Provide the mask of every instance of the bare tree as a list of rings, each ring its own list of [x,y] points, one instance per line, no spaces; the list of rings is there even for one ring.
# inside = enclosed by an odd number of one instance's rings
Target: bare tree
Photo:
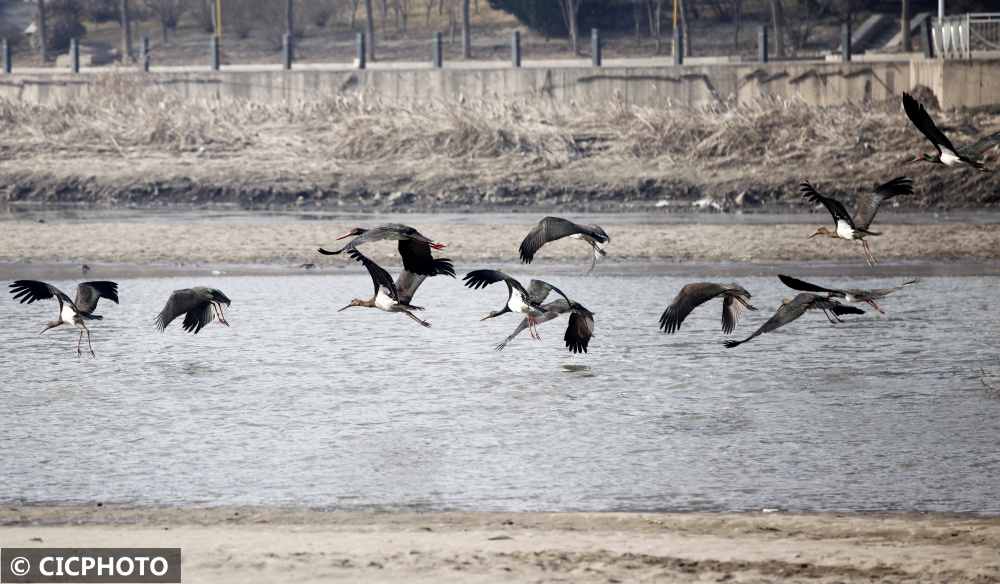
[[[368,55],[368,61],[374,62],[376,59],[375,44],[374,21],[374,17],[371,0],[365,0],[365,6],[366,10]]]
[[[643,0],[633,0],[631,4],[632,4],[633,13],[635,29],[635,37],[636,45],[638,48],[641,44],[640,32],[643,6]]]
[[[659,55],[662,50],[662,6],[663,0],[646,0],[646,4],[649,17],[651,35],[655,38],[656,44],[656,54]]]
[[[168,29],[176,29],[178,23],[181,17],[188,8],[186,0],[143,0],[147,7],[154,16],[161,24],[164,43],[168,41]]]
[[[49,61],[48,60],[48,37],[46,28],[45,11],[44,0],[38,0],[38,36],[40,43],[42,63]]]
[[[123,42],[123,48],[122,61],[129,64],[132,60],[132,44],[130,22],[129,4],[127,0],[122,0],[121,7],[122,28]]]
[[[743,0],[736,0],[735,14],[734,39],[734,48],[738,53],[739,47],[739,35],[741,27],[742,8]]]
[[[462,0],[462,26],[463,48],[463,57],[466,59],[472,59],[471,36],[470,9],[470,0]]]
[[[682,54],[686,57],[692,56],[691,43],[691,36],[689,32],[689,27],[687,14],[688,10],[688,0],[677,0],[679,7],[681,21],[682,35]]]
[[[403,28],[404,34],[407,30],[408,18],[412,11],[413,5],[413,0],[397,0],[403,20]]]
[[[426,11],[425,26],[428,26],[432,10],[434,6],[439,0],[426,0]]]
[[[775,53],[777,57],[785,57],[784,36],[784,15],[781,0],[771,0],[772,8],[772,13],[775,42]]]
[[[388,9],[388,0],[380,0],[380,6],[381,22],[383,33],[383,40],[387,40],[387,31]]]
[[[579,35],[577,23],[577,14],[580,6],[581,0],[559,0],[562,16],[569,32],[574,55],[579,54],[578,47],[578,39]]]
[[[910,0],[902,0],[902,14],[901,18],[902,34],[902,42],[903,50],[907,52],[912,51],[910,19]]]

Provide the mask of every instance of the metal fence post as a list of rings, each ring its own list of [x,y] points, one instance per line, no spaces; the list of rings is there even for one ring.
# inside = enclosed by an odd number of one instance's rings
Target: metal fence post
[[[683,65],[683,50],[682,27],[673,27],[673,61],[674,65]]]
[[[842,62],[851,62],[851,44],[852,38],[850,21],[846,21],[842,26]]]
[[[283,70],[290,70],[292,67],[293,53],[292,36],[286,33],[282,35],[283,63]]]
[[[595,67],[601,67],[601,43],[600,30],[597,28],[592,28],[592,65]]]
[[[520,31],[513,31],[511,39],[511,49],[512,67],[521,67],[521,56],[520,35]]]
[[[931,33],[931,28],[930,17],[923,19],[920,26],[921,32],[921,38],[924,57],[928,59],[934,58],[934,48]]]
[[[147,72],[149,71],[149,41],[148,37],[141,37],[140,42],[140,66],[142,71]]]
[[[71,72],[75,73],[79,73],[79,53],[78,42],[76,38],[71,38],[70,41],[69,53],[70,59],[70,66]]]
[[[218,71],[220,68],[220,51],[219,40],[218,36],[211,36],[211,69],[214,71]]]
[[[2,39],[2,70],[4,74],[10,74],[12,69],[11,64],[11,53],[8,41],[7,39]]]
[[[366,69],[365,33],[357,33],[357,42],[358,64],[358,69]]]
[[[441,33],[435,32],[433,35],[433,68],[440,68],[443,66],[442,57],[442,38]]]
[[[760,25],[758,33],[758,61],[762,63],[768,63],[768,46],[767,29],[766,25]]]

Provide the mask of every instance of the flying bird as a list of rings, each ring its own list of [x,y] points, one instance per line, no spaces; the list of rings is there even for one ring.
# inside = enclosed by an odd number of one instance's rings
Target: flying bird
[[[227,307],[231,304],[231,300],[218,289],[201,286],[197,286],[192,288],[179,290],[172,292],[163,309],[156,318],[157,329],[162,333],[167,326],[176,318],[181,315],[185,315],[182,325],[184,331],[196,334],[217,316],[220,323],[228,327],[229,323],[225,320],[223,312],[223,303]]]
[[[752,295],[738,284],[724,284],[705,282],[685,285],[665,310],[660,319],[660,326],[668,335],[678,330],[682,323],[693,310],[702,304],[716,298],[723,298],[722,327],[724,333],[729,334],[734,330],[744,308],[751,310],[758,310],[747,302]]]
[[[72,324],[80,331],[78,342],[78,357],[82,354],[81,348],[83,332],[87,332],[90,353],[96,358],[92,347],[89,330],[85,324],[85,320],[103,320],[102,316],[92,314],[101,298],[105,298],[118,304],[117,283],[109,281],[95,281],[80,283],[77,288],[76,299],[71,301],[68,296],[53,286],[43,282],[31,280],[19,280],[10,285],[10,292],[15,300],[20,299],[20,303],[32,303],[36,301],[56,297],[60,306],[58,320],[48,323],[39,334],[63,324]]]
[[[385,240],[399,240],[398,248],[403,260],[404,270],[431,277],[437,273],[430,249],[442,250],[445,246],[424,236],[411,227],[400,224],[391,223],[381,225],[373,229],[354,228],[347,234],[337,239],[355,236],[352,240],[339,250],[335,251],[329,251],[322,248],[318,249],[319,253],[326,255],[337,255],[343,252],[355,249],[359,245],[366,243]]]
[[[527,264],[532,262],[535,253],[546,243],[566,237],[585,241],[591,245],[594,251],[594,258],[588,274],[593,270],[599,257],[608,255],[605,250],[611,240],[610,236],[600,227],[592,224],[586,226],[580,225],[564,219],[553,217],[545,217],[528,234],[520,245],[519,252],[523,263]]]
[[[374,286],[374,296],[369,300],[353,299],[348,305],[338,311],[342,311],[355,306],[375,308],[388,312],[397,312],[404,313],[426,328],[432,326],[414,315],[412,311],[424,309],[410,304],[417,289],[428,276],[404,269],[394,283],[387,271],[355,249],[351,249],[348,253],[354,259],[360,262],[365,266],[372,278]],[[433,260],[436,275],[446,275],[456,277],[452,263],[449,259],[440,258]]]
[[[883,310],[876,305],[874,301],[879,300],[891,293],[900,290],[904,287],[919,283],[920,279],[912,279],[896,287],[884,289],[872,289],[868,290],[858,289],[846,289],[842,290],[827,288],[809,283],[786,275],[778,275],[779,279],[787,286],[798,291],[826,293],[828,298],[842,298],[850,303],[857,303],[864,302],[870,305],[878,312],[885,314]]]
[[[745,339],[740,341],[728,340],[723,343],[726,348],[733,348],[760,335],[777,329],[793,321],[803,315],[809,309],[821,309],[833,325],[842,321],[838,317],[844,314],[864,314],[864,311],[855,307],[845,306],[836,301],[815,294],[803,292],[799,294],[792,300],[784,299],[775,314],[751,335]],[[834,316],[832,318],[827,311],[832,312]]]
[[[928,139],[936,147],[938,154],[932,155],[922,154],[906,163],[910,164],[921,161],[943,164],[949,166],[966,165],[985,172],[990,172],[986,166],[974,159],[979,157],[986,151],[1000,143],[1000,132],[989,135],[970,145],[956,149],[948,138],[935,124],[923,106],[907,93],[903,93],[902,100],[905,112],[911,121]]]
[[[561,298],[541,306],[546,312],[534,319],[536,324],[543,323],[553,319],[566,312],[570,312],[569,322],[564,337],[567,348],[574,353],[587,352],[589,341],[593,335],[594,325],[594,314],[578,303]],[[509,342],[531,325],[526,316],[515,330],[494,348],[498,351],[502,351]]]
[[[839,201],[819,194],[808,181],[801,184],[804,198],[813,203],[822,203],[832,215],[836,223],[836,230],[832,232],[821,226],[810,238],[821,235],[852,241],[859,241],[862,245],[868,265],[872,267],[877,263],[869,248],[868,243],[863,239],[867,236],[877,236],[881,233],[869,231],[869,227],[882,201],[898,195],[913,195],[912,182],[904,177],[897,177],[877,187],[871,192],[858,195],[855,214],[852,218]]]
[[[538,280],[530,280],[528,289],[524,288],[516,279],[499,270],[483,270],[470,271],[463,279],[466,286],[475,289],[483,288],[491,284],[502,281],[507,284],[509,296],[507,302],[502,309],[492,311],[479,322],[510,312],[523,314],[528,321],[530,335],[536,340],[540,338],[537,333],[536,320],[549,311],[540,305],[545,299],[550,291],[554,291],[570,302],[569,298],[557,288],[545,282]]]

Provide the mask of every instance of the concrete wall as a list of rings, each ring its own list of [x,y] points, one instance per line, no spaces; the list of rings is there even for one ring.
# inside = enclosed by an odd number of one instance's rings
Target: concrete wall
[[[161,70],[146,74],[152,81],[189,99],[226,97],[259,101],[295,101],[323,93],[351,93],[363,90],[391,100],[480,98],[618,101],[639,105],[662,105],[668,103],[702,106],[729,100],[744,102],[760,95],[802,99],[811,104],[828,105],[892,98],[918,84],[929,86],[944,107],[1000,104],[1000,60],[965,61],[921,60],[908,61],[746,63],[668,67],[462,68],[431,69],[417,66],[412,69],[297,69],[286,71],[270,69],[221,71]],[[63,102],[96,89],[94,81],[102,70],[98,69],[76,75],[44,73],[0,75],[0,97],[39,103]]]

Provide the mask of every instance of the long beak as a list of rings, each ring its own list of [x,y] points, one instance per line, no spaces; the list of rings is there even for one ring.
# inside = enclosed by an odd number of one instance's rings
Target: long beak
[[[820,231],[819,233],[818,231],[812,235],[806,238],[809,239],[810,239],[818,235],[820,235]]]
[[[350,304],[338,310],[338,312],[345,310],[353,305]]]
[[[907,165],[912,164],[921,160],[922,160],[922,157],[919,157],[918,155],[918,157],[911,160],[906,163]]]
[[[341,240],[351,236],[351,233],[349,233],[345,235],[337,238],[336,240]]]
[[[481,322],[485,320],[489,319],[493,317],[493,315],[488,315],[488,316],[481,319],[480,320],[479,322]]]

